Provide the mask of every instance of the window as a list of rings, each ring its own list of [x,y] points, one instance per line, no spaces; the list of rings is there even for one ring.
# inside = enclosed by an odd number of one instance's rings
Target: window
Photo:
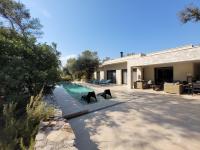
[[[112,81],[110,82],[112,83],[116,83],[116,70],[108,70],[107,73],[107,79]]]

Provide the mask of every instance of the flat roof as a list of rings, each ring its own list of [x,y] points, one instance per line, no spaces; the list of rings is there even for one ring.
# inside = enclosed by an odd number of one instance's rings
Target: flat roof
[[[114,59],[109,60],[104,62],[100,67],[113,64],[120,63],[124,63],[128,61],[129,60],[137,58],[145,57],[149,57],[162,54],[162,55],[164,54],[180,51],[190,49],[198,47],[200,47],[200,45],[197,45],[195,46],[191,44],[187,45],[174,48],[167,49],[151,53],[147,54],[142,53],[128,56],[126,56]]]

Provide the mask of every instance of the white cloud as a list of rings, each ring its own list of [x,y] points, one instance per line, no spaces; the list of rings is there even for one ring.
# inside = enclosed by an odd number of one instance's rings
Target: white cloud
[[[76,58],[78,56],[74,54],[70,54],[72,55],[62,56],[60,57],[62,58],[60,58],[62,66],[65,66],[68,59],[71,58]]]
[[[43,16],[49,19],[52,17],[52,16],[49,11],[48,11],[45,9],[44,8],[41,12]]]

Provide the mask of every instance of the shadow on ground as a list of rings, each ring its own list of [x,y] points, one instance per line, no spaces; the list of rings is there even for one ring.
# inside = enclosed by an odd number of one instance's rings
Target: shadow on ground
[[[81,150],[84,149],[90,150],[99,149],[122,149],[126,147],[129,149],[147,149],[151,150],[172,149],[194,149],[192,150],[200,149],[200,143],[198,142],[200,139],[200,101],[196,100],[191,100],[180,98],[179,96],[154,94],[150,93],[136,92],[132,93],[120,92],[119,98],[130,99],[125,103],[115,106],[99,111],[76,118],[72,119],[69,121],[75,132],[77,138],[76,140],[77,148]]]

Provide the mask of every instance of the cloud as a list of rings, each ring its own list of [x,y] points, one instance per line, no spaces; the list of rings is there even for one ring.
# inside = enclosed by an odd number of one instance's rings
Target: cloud
[[[71,58],[76,58],[78,56],[74,54],[70,54],[72,55],[62,56],[60,57],[62,58],[60,58],[62,66],[65,66],[68,59]]]
[[[49,11],[48,11],[45,9],[44,8],[41,12],[43,16],[49,19],[52,17],[52,16]]]

